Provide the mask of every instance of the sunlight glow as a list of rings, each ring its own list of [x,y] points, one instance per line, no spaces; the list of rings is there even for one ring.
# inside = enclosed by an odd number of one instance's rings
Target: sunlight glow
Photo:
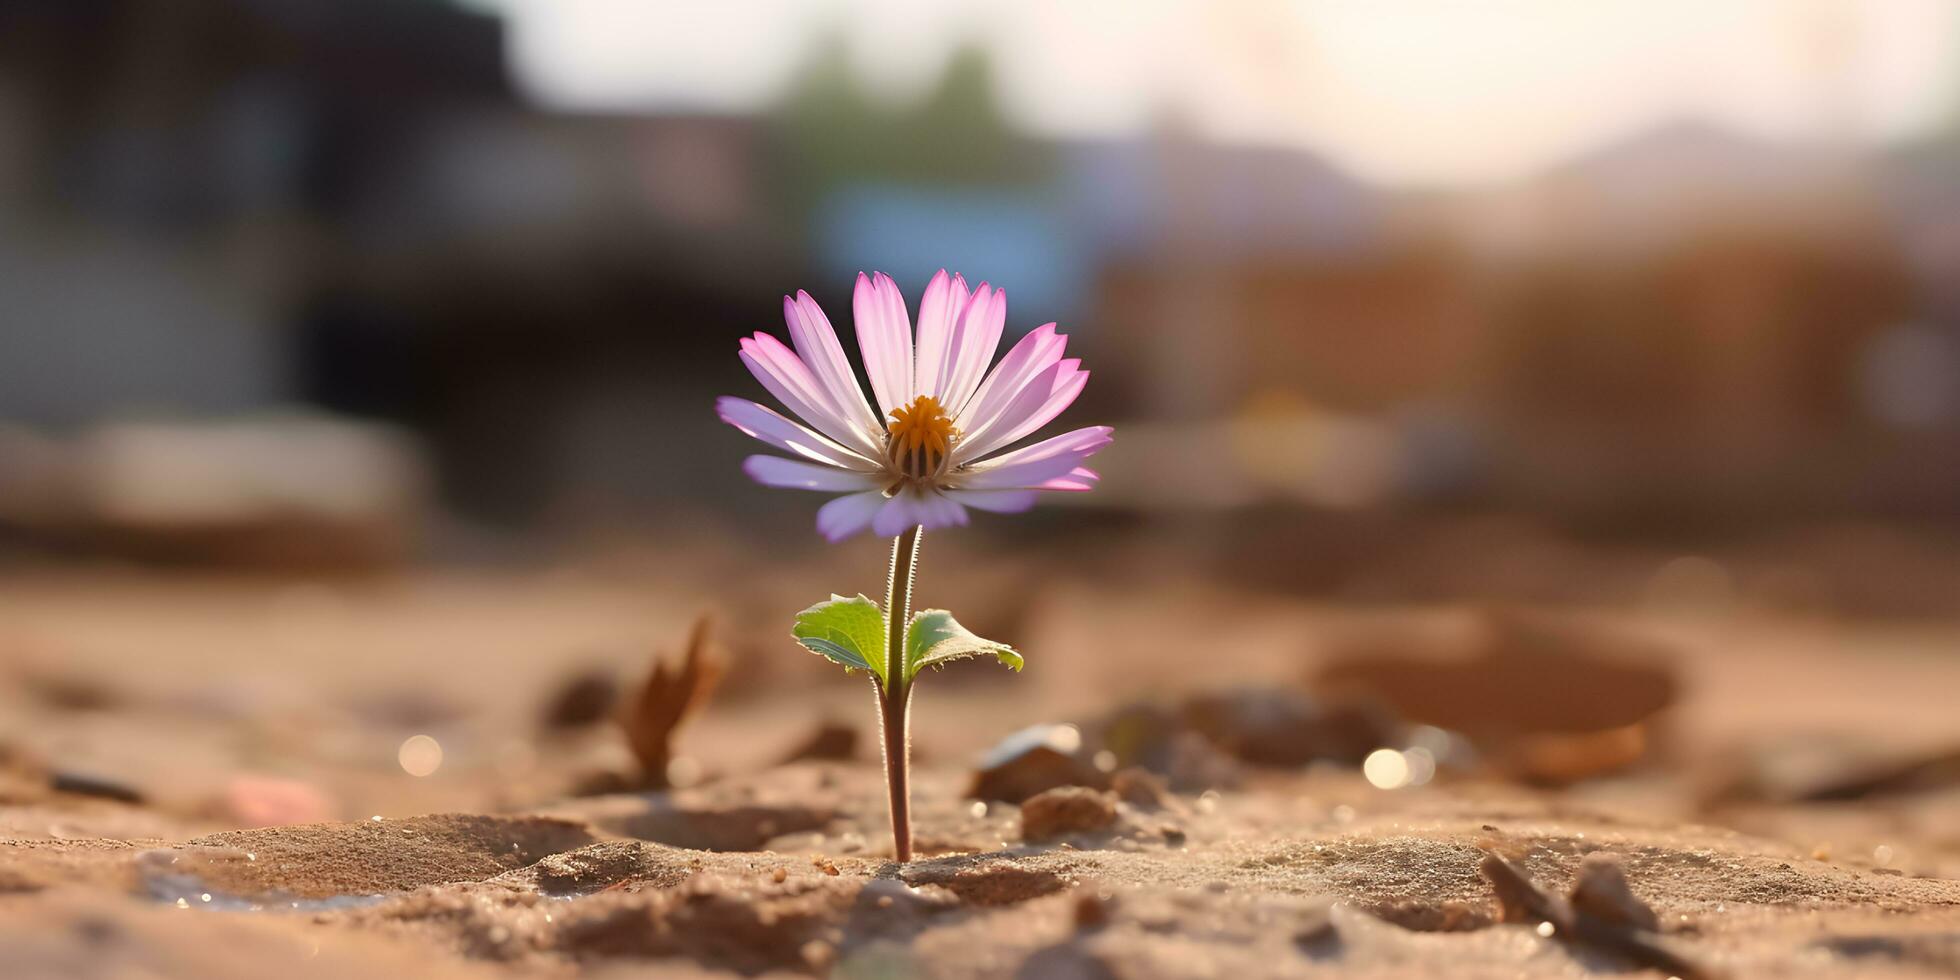
[[[1716,5],[1678,0],[1487,0],[1473,4],[1424,0],[1224,0],[1202,4],[1131,0],[1055,4],[1039,0],[759,0],[646,4],[633,0],[474,0],[508,15],[512,66],[523,89],[542,104],[585,110],[751,112],[772,105],[823,37],[841,37],[868,88],[901,100],[930,84],[952,49],[973,42],[992,56],[1007,113],[1034,132],[1060,136],[1112,136],[1146,132],[1166,119],[1219,140],[1290,144],[1317,150],[1366,177],[1390,182],[1462,183],[1518,178],[1588,148],[1676,118],[1697,118],[1772,137],[1866,141],[1903,138],[1943,124],[1960,84],[1951,65],[1960,43],[1960,5],[1931,0],[1871,4],[1850,0],[1742,0]]]

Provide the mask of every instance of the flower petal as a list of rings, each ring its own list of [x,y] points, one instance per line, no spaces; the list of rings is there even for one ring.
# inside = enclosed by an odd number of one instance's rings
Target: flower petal
[[[1069,432],[977,465],[969,470],[956,474],[957,484],[962,489],[1048,489],[1051,481],[1071,477],[1082,463],[1113,441],[1110,427],[1098,426]],[[1078,478],[1068,486],[1054,489],[1077,489]]]
[[[758,333],[740,342],[742,360],[756,378],[783,406],[820,432],[853,451],[874,458],[881,454],[878,446],[855,426],[850,424],[797,355],[775,338],[765,333]]]
[[[996,513],[1020,513],[1030,509],[1036,504],[1037,494],[1034,490],[1013,489],[1009,490],[955,490],[945,491],[946,496],[963,506]]]
[[[939,398],[940,404],[957,417],[970,399],[991,365],[1003,331],[1006,314],[1006,296],[1004,290],[993,289],[983,282],[973,293],[959,319],[948,353]]]
[[[832,326],[821,308],[807,292],[799,290],[795,298],[784,296],[784,315],[797,353],[847,422],[862,428],[867,436],[875,437],[883,428],[867,403],[855,372],[847,358]]]
[[[953,342],[956,325],[969,300],[969,293],[964,278],[941,269],[928,284],[920,304],[913,388],[915,394],[938,398],[944,389],[942,380],[950,375],[948,361],[958,349]]]
[[[998,456],[974,465],[976,471],[994,467],[1010,465],[1048,458],[1059,454],[1076,451],[1095,452],[1113,441],[1113,428],[1107,425],[1086,427],[1068,431],[1033,444]]]
[[[1002,359],[955,418],[956,424],[962,431],[974,432],[993,421],[1012,399],[1035,376],[1061,359],[1068,337],[1058,333],[1053,322],[1038,327],[1020,340]]]
[[[765,455],[752,455],[744,461],[743,470],[754,480],[768,486],[784,488],[829,491],[858,491],[874,489],[882,482],[882,478],[875,474],[851,471],[820,464],[804,462]]]
[[[914,526],[929,529],[964,525],[969,521],[966,509],[936,490],[921,490],[915,487],[907,487],[889,499],[873,520],[872,533],[885,537],[895,536]]]
[[[965,437],[954,450],[954,465],[962,465],[981,458],[992,451],[1011,444],[1035,431],[1066,409],[1079,396],[1090,374],[1080,370],[1078,359],[1062,359],[1038,374],[1004,407],[993,421]]]
[[[1093,489],[1100,477],[1096,471],[1083,467],[1079,467],[1064,476],[1055,478],[1043,483],[1039,489],[1052,491],[1075,492],[1085,492]]]
[[[853,308],[857,338],[881,418],[889,417],[893,409],[910,403],[913,399],[913,346],[912,329],[902,293],[890,277],[880,272],[868,277],[860,272],[854,289]]]
[[[873,471],[881,468],[881,464],[848,450],[816,432],[758,403],[740,398],[726,396],[716,400],[717,417],[749,436],[809,460],[854,470]]]
[[[835,543],[867,529],[887,501],[882,491],[872,490],[834,498],[819,509],[816,520],[817,529],[828,541]]]

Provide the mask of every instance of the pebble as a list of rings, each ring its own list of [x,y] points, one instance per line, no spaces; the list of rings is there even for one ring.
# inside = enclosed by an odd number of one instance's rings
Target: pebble
[[[1029,841],[1047,840],[1071,834],[1108,829],[1117,820],[1116,799],[1113,794],[1084,787],[1070,786],[1051,789],[1031,797],[1022,804],[1022,837]]]

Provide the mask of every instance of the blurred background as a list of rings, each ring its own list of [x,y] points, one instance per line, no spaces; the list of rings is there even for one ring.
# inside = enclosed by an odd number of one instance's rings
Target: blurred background
[[[1890,642],[1949,655],[1960,604],[1960,9],[1939,0],[1736,2],[1038,2],[491,0],[4,0],[0,23],[0,644],[19,677],[59,709],[177,689],[202,714],[321,704],[419,732],[533,701],[579,662],[637,667],[705,607],[722,613],[733,651],[793,679],[831,676],[779,637],[792,612],[825,591],[876,590],[883,543],[824,548],[811,527],[819,497],[751,487],[737,467],[756,446],[714,419],[714,395],[763,396],[733,355],[739,336],[780,329],[778,295],[806,287],[844,330],[857,271],[891,272],[911,303],[941,265],[1009,290],[1009,337],[1057,320],[1096,377],[1064,423],[1117,425],[1101,488],[1022,518],[988,517],[927,547],[925,596],[1031,651],[1029,715],[1111,679],[1144,690],[1188,681],[1123,668],[1144,647],[1186,651],[1208,615],[1246,627],[1251,676],[1319,634],[1287,616],[1442,603],[1545,603],[1752,626],[1842,656],[1830,623],[1881,622]],[[1088,608],[1195,616],[1158,631],[1070,619]],[[74,735],[81,755],[129,771],[135,739]]]
[[[1691,4],[1112,4],[744,3],[14,0],[0,22],[0,279],[8,299],[0,385],[7,523],[31,531],[183,531],[276,516],[387,517],[420,532],[453,520],[526,535],[657,524],[683,508],[802,526],[808,502],[746,490],[734,464],[748,448],[712,420],[710,396],[754,389],[731,354],[736,337],[776,326],[774,296],[808,287],[844,322],[855,272],[887,269],[914,295],[941,264],[1010,289],[1010,334],[1060,320],[1098,374],[1078,415],[1129,424],[1097,508],[1169,519],[1244,510],[1411,512],[1468,508],[1607,522],[1696,520],[1704,527],[1881,516],[1942,521],[1960,499],[1960,109],[1960,19],[1945,4],[1735,3],[1713,18]]]

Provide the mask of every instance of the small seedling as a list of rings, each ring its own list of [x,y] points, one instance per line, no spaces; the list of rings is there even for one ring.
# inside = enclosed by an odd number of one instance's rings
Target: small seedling
[[[923,670],[967,657],[992,656],[1018,672],[1024,658],[1010,646],[973,635],[943,609],[911,610],[922,536],[927,529],[966,525],[970,509],[1013,514],[1031,509],[1039,491],[1088,491],[1100,477],[1082,464],[1112,440],[1109,426],[1088,427],[1003,453],[1056,417],[1076,399],[1089,378],[1077,359],[1063,357],[1067,339],[1050,322],[1028,333],[993,365],[1005,323],[1006,295],[983,282],[970,291],[962,278],[941,270],[924,290],[916,333],[897,284],[881,273],[857,278],[853,304],[857,338],[878,414],[872,407],[828,319],[806,292],[783,300],[793,349],[764,332],[742,341],[740,358],[763,386],[801,423],[752,401],[724,396],[716,405],[722,420],[793,457],[749,456],[744,471],[764,485],[842,493],[818,510],[817,529],[834,543],[866,530],[894,540],[884,606],[865,596],[834,596],[799,613],[792,634],[808,650],[872,679],[880,710],[896,858],[911,860],[908,717],[913,683]]]

